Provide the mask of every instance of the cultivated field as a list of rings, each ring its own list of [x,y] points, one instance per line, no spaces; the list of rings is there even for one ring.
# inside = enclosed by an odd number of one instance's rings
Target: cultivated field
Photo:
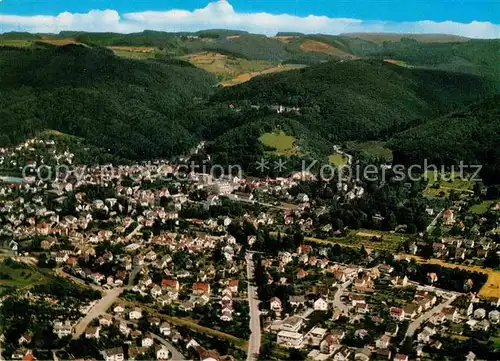
[[[63,39],[45,39],[38,41],[40,42],[49,44],[57,46],[63,46],[72,44],[76,44],[83,45],[83,44],[78,42],[74,39],[70,38],[67,38]]]
[[[343,59],[353,59],[357,58],[357,57],[326,43],[314,40],[307,40],[301,43],[300,48],[305,51],[312,52],[324,53],[330,55]]]
[[[188,61],[194,65],[203,69],[208,72],[216,74],[219,80],[221,86],[233,86],[248,81],[256,76],[285,71],[301,68],[304,65],[297,65],[291,64],[281,65],[267,61],[243,59],[214,52],[203,52],[184,56],[183,59]]]
[[[140,46],[142,47],[126,46],[111,46],[110,49],[117,51],[137,52],[142,53],[150,53],[154,51],[154,48],[152,47]]]

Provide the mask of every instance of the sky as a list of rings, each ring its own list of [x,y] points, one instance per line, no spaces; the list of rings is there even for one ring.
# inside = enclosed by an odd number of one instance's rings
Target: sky
[[[296,31],[306,33],[338,34],[348,32],[444,33],[477,38],[500,38],[500,0],[133,0],[0,0],[0,32],[17,31],[42,32],[57,32],[65,30],[92,31],[106,31],[127,33],[145,30],[188,31],[217,28],[235,29],[271,35],[279,31]]]

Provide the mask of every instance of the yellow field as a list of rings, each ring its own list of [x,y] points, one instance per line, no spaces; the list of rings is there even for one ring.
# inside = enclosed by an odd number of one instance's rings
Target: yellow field
[[[419,263],[436,264],[448,268],[453,268],[460,269],[472,272],[476,272],[486,274],[489,276],[486,282],[479,292],[479,296],[485,299],[489,299],[500,298],[500,271],[494,270],[490,268],[483,268],[478,266],[474,266],[460,265],[450,263],[437,259],[433,259],[425,260],[420,257],[411,255],[401,255],[396,258],[406,258],[415,259]]]
[[[77,44],[84,45],[74,40],[76,39],[69,38],[65,38],[67,39],[45,39],[40,41],[40,42],[49,44],[57,46],[63,46],[73,44]]]
[[[296,36],[274,36],[276,37],[271,37],[272,39],[276,39],[284,43],[288,43],[292,40],[298,39],[300,37]]]

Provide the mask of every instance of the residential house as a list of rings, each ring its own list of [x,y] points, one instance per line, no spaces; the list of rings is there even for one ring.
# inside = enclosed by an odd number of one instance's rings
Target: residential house
[[[107,327],[111,326],[113,323],[113,317],[109,315],[103,315],[99,320],[99,325]]]
[[[376,347],[381,349],[385,349],[389,347],[391,339],[392,338],[387,335],[383,335],[377,340],[376,341]]]
[[[129,319],[132,320],[137,320],[141,318],[142,318],[142,310],[139,308],[135,308],[135,309],[129,312]]]
[[[300,348],[302,347],[304,342],[304,338],[302,334],[297,332],[281,331],[280,331],[277,336],[277,342],[280,346],[290,348]]]
[[[167,348],[163,345],[157,345],[155,346],[156,356],[157,360],[168,360],[170,354]]]
[[[300,306],[304,306],[306,302],[306,300],[305,296],[291,296],[290,295],[289,300],[290,305],[295,307]]]
[[[405,319],[405,313],[404,309],[396,307],[391,307],[390,310],[391,318],[397,321],[404,321]]]
[[[87,327],[86,331],[85,332],[85,337],[88,339],[99,339],[100,335],[100,327]]]
[[[314,303],[313,307],[315,311],[327,311],[328,309],[328,303],[322,298],[318,298]]]
[[[115,347],[117,348],[113,348],[105,350],[100,352],[102,355],[105,361],[123,361],[124,359],[124,355],[122,347]]]
[[[198,282],[193,284],[193,293],[197,295],[208,294],[210,294],[210,284]]]
[[[165,322],[163,322],[160,326],[160,333],[165,336],[169,336],[171,333],[171,327],[169,323]]]
[[[333,358],[334,361],[345,361],[349,360],[350,357],[352,352],[348,347],[344,346],[342,346],[335,354]]]
[[[146,347],[148,348],[152,346],[154,342],[153,338],[148,334],[146,334],[145,337],[143,337],[141,341],[141,345],[142,347]]]

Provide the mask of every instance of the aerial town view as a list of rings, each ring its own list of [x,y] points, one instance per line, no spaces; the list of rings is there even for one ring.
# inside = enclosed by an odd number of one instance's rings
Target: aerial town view
[[[308,361],[459,361],[500,360],[500,1],[347,0],[247,1],[106,1],[0,0],[0,360],[37,361],[95,360]]]

